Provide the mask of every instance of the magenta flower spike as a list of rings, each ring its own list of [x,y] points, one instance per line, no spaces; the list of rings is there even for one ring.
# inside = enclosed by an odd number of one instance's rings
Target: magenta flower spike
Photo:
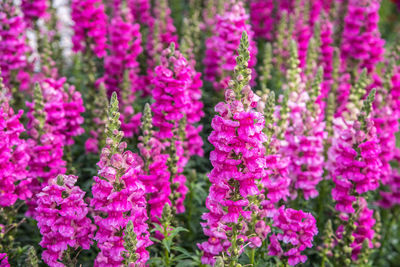
[[[84,120],[82,116],[85,110],[80,92],[76,91],[75,87],[67,84],[65,76],[57,80],[52,78],[46,78],[41,81],[41,86],[45,103],[45,111],[47,115],[46,122],[52,129],[53,133],[57,135],[62,139],[65,146],[69,146],[74,144],[73,137],[81,135],[85,130],[80,126],[83,124]]]
[[[178,191],[180,195],[175,207],[177,212],[180,213],[184,211],[183,203],[187,190],[185,183],[186,177],[182,175],[183,169],[188,160],[188,156],[184,149],[185,141],[178,136],[179,127],[184,119],[188,119],[191,111],[189,110],[191,102],[189,94],[189,88],[193,85],[192,76],[193,71],[186,60],[179,51],[176,51],[173,44],[169,48],[164,50],[161,56],[161,64],[155,68],[155,76],[153,80],[154,87],[153,94],[155,101],[151,106],[152,110],[154,114],[153,119],[153,125],[159,129],[154,136],[168,147],[172,146],[171,142],[175,142],[176,149],[176,153],[178,157],[176,177],[171,177],[174,183],[178,185]]]
[[[27,169],[30,158],[28,151],[28,145],[26,141],[20,138],[21,133],[25,131],[23,124],[19,121],[24,111],[20,110],[16,115],[9,105],[9,99],[5,98],[0,98],[0,138],[2,141],[0,145],[0,206],[3,207],[11,206],[19,199],[26,200],[31,197],[31,193],[28,188],[31,179],[28,178],[28,169]]]
[[[3,77],[5,86],[10,89],[14,86],[21,84],[20,90],[27,90],[28,88],[27,84],[21,81],[23,76],[28,74],[22,70],[27,66],[27,59],[26,55],[30,50],[26,43],[26,25],[22,16],[18,14],[16,8],[11,0],[5,0],[0,3],[0,62],[1,76]],[[12,81],[12,75],[16,75],[18,79]]]
[[[269,255],[282,257],[283,256],[287,257],[289,265],[293,266],[307,261],[307,256],[300,254],[307,248],[311,248],[314,236],[318,233],[315,218],[310,213],[306,213],[300,210],[299,211],[289,208],[280,207],[274,218],[273,226],[279,228],[282,232],[270,236]],[[289,250],[284,252],[278,240],[290,246]]]
[[[132,15],[135,22],[139,23],[148,27],[154,24],[154,19],[151,14],[151,1],[149,0],[128,0],[127,3]]]
[[[159,220],[162,216],[163,209],[166,203],[171,204],[170,197],[171,191],[170,174],[168,171],[167,163],[169,155],[164,152],[165,148],[163,144],[154,136],[152,121],[152,116],[150,106],[146,104],[143,117],[142,126],[142,131],[143,135],[139,137],[140,142],[138,145],[139,151],[144,163],[143,172],[139,176],[139,178],[145,186],[148,202],[148,209],[150,218],[152,222],[159,222]]]
[[[94,176],[94,183],[92,187],[93,198],[90,204],[96,214],[94,219],[98,229],[94,238],[101,252],[97,255],[94,266],[121,266],[124,260],[125,253],[135,253],[137,261],[131,264],[139,266],[143,266],[149,258],[149,252],[145,249],[152,244],[149,238],[148,226],[146,222],[148,218],[146,208],[147,204],[145,196],[145,186],[139,181],[139,175],[141,172],[141,162],[138,155],[134,154],[130,151],[126,150],[127,144],[121,141],[123,134],[119,129],[120,125],[117,95],[113,93],[108,111],[108,120],[106,128],[106,143],[100,156],[98,176]],[[126,251],[124,244],[124,232],[130,220],[133,224],[133,230],[137,240],[136,251]]]
[[[265,150],[263,143],[268,140],[263,132],[264,124],[264,116],[254,109],[257,105],[258,97],[253,93],[248,84],[251,72],[246,66],[250,56],[248,49],[249,44],[246,32],[243,32],[242,38],[237,59],[238,64],[236,68],[235,77],[230,83],[230,89],[225,90],[225,102],[221,102],[214,108],[218,114],[212,120],[213,131],[209,137],[209,141],[216,148],[210,154],[210,159],[214,168],[209,175],[211,186],[206,202],[206,207],[210,210],[201,217],[206,221],[202,223],[204,233],[209,240],[197,245],[204,252],[201,263],[214,265],[217,257],[227,252],[236,254],[231,258],[240,256],[241,247],[236,244],[237,240],[241,238],[246,242],[248,238],[244,235],[246,226],[251,221],[252,213],[250,198],[260,194],[258,186],[259,179],[265,175],[266,161],[264,156]],[[260,239],[251,239],[251,244],[256,247],[260,245]],[[262,236],[266,237],[265,230]],[[232,234],[231,238],[227,237]]]
[[[352,242],[345,241],[344,246],[349,245],[351,246],[350,254],[353,260],[357,260],[358,256],[365,241],[369,242],[369,248],[373,247],[372,241],[374,237],[374,232],[373,228],[375,221],[372,217],[373,212],[369,209],[364,197],[367,192],[376,190],[379,186],[379,182],[382,172],[382,163],[379,157],[380,151],[380,146],[379,141],[376,135],[376,130],[370,117],[370,115],[375,94],[375,90],[373,90],[364,101],[363,107],[356,121],[344,121],[341,126],[343,128],[336,130],[338,135],[333,138],[333,142],[329,152],[329,157],[332,161],[330,168],[333,181],[336,185],[332,190],[332,197],[336,203],[335,209],[341,214],[340,217],[344,224],[338,228],[337,232],[348,240],[349,236],[355,237]],[[336,127],[339,127],[339,121]],[[348,254],[348,250],[344,252]]]
[[[107,91],[107,95],[111,95],[112,92],[116,92],[120,100],[121,120],[121,128],[125,136],[129,138],[138,133],[141,113],[135,114],[133,104],[136,98],[135,93],[141,90],[140,86],[139,69],[139,64],[137,60],[138,55],[142,53],[140,28],[139,24],[132,24],[131,14],[125,14],[125,19],[121,16],[112,19],[109,28],[109,32],[110,44],[109,48],[110,54],[105,57],[105,73],[104,81]]]
[[[78,177],[71,175],[60,175],[55,178],[50,179],[47,186],[43,188],[37,197],[36,218],[42,238],[40,244],[45,250],[42,254],[42,258],[47,265],[57,267],[65,266],[62,262],[64,253],[68,253],[66,249],[70,248],[76,251],[80,246],[84,249],[90,249],[92,242],[93,234],[95,227],[87,216],[89,209],[83,199],[86,194],[79,187],[75,185]]]
[[[205,80],[212,82],[215,90],[219,91],[228,88],[228,83],[231,79],[230,74],[234,69],[235,65],[236,49],[239,46],[241,33],[244,31],[248,32],[250,45],[250,55],[249,68],[252,69],[252,80],[254,80],[256,74],[254,67],[256,63],[257,49],[256,43],[253,40],[253,32],[247,22],[249,17],[241,1],[230,1],[226,4],[224,13],[217,15],[214,28],[213,26],[212,35],[206,41],[206,54],[203,62],[205,66],[204,75]]]
[[[381,61],[384,53],[384,40],[380,38],[380,34],[378,29],[379,13],[380,0],[350,0],[348,4],[346,18],[345,16],[341,45],[341,51],[342,69],[350,71],[353,69],[360,70],[366,67],[369,73],[373,73],[376,67],[376,64]]]
[[[324,160],[323,153],[324,147],[324,140],[326,137],[325,128],[325,124],[322,120],[321,109],[317,101],[320,96],[320,91],[322,76],[322,68],[318,71],[312,83],[306,83],[301,76],[301,70],[298,66],[299,62],[296,45],[293,41],[291,47],[291,56],[287,73],[288,79],[288,105],[289,110],[288,117],[288,125],[282,141],[281,152],[284,156],[290,158],[288,169],[291,182],[291,199],[297,198],[298,193],[301,192],[303,197],[307,200],[318,196],[317,185],[322,180]],[[310,84],[310,88],[306,88],[306,84]]]
[[[142,52],[141,41],[141,35],[139,31],[139,24],[132,24],[132,20],[128,14],[124,18],[120,16],[112,19],[108,28],[109,32],[110,45],[109,48],[110,53],[105,58],[105,80],[104,80],[107,90],[108,95],[115,91],[120,96],[125,71],[129,72],[129,77],[134,80],[135,76],[137,75],[139,64],[136,59],[138,55]],[[133,93],[138,88],[133,87],[132,89]],[[131,82],[135,85],[135,80]]]
[[[48,18],[49,14],[47,13],[48,5],[48,1],[46,0],[22,0],[21,3],[21,8],[24,15],[24,19],[27,25],[28,24],[31,28],[37,19],[41,18]]]
[[[10,267],[10,265],[8,261],[8,258],[6,253],[0,253],[0,266],[3,267]]]
[[[275,18],[273,13],[274,9],[274,0],[252,0],[250,4],[250,16],[252,27],[254,31],[254,38],[261,38],[267,40],[272,40],[274,36],[274,24],[277,19]]]
[[[49,180],[57,176],[66,172],[66,163],[63,158],[64,137],[57,132],[57,125],[52,124],[52,118],[58,118],[60,111],[57,107],[62,106],[62,101],[58,102],[62,96],[52,87],[45,86],[42,90],[39,84],[36,84],[34,94],[33,102],[26,104],[30,109],[27,114],[28,120],[28,133],[31,138],[28,141],[30,157],[29,166],[29,176],[32,180],[28,188],[32,192],[33,198],[27,203],[29,207],[28,215],[35,217],[36,213],[35,208],[37,204],[37,195],[43,187],[47,186]]]
[[[106,54],[106,44],[107,40],[106,36],[107,22],[107,17],[105,13],[105,8],[101,0],[73,0],[71,4],[71,16],[74,23],[73,30],[74,28],[74,34],[72,38],[73,46],[73,50],[76,52],[85,52],[87,49],[100,58],[104,57]]]

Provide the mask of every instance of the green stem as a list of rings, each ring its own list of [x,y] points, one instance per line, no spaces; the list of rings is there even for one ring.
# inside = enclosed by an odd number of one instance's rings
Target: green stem
[[[232,243],[231,252],[230,267],[234,267],[236,266],[237,258],[236,251],[237,253],[237,247],[236,245],[237,241],[237,237],[236,224],[234,224],[232,228]]]
[[[323,267],[325,267],[326,258],[326,254],[325,252],[322,258],[320,266]]]
[[[168,250],[164,245],[164,260],[167,267],[171,266],[170,263],[170,258]],[[163,232],[164,238],[166,238],[168,237],[168,225],[166,222],[164,225],[164,234]]]
[[[164,251],[165,249],[164,254],[166,266],[170,266],[169,259],[169,254],[167,249],[165,247]]]
[[[255,260],[255,249],[252,249],[251,251],[250,262],[251,266],[254,266]]]

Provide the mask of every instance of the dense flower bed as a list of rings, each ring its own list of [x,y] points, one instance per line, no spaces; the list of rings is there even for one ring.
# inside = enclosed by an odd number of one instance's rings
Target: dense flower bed
[[[53,1],[47,0],[1,0],[0,8],[0,266],[230,266],[397,266],[400,255],[400,151],[397,147],[400,113],[400,50],[397,43],[399,28],[398,1],[380,0],[323,1],[319,0],[209,0],[205,1],[91,0]]]

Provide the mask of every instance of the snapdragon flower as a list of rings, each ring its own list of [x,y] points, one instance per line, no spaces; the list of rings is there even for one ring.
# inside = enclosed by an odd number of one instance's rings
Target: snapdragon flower
[[[367,1],[369,0],[350,0],[347,5],[347,13],[344,20],[344,24],[343,28],[341,46],[340,45],[342,64],[342,69],[350,71],[366,68],[369,73],[373,73],[378,62],[381,61],[384,51],[384,40],[380,39],[380,34],[378,29],[379,13],[380,0]]]
[[[205,77],[204,75],[205,80],[212,82],[215,90],[223,90],[228,88],[228,83],[231,78],[228,74],[235,69],[235,52],[240,42],[240,36],[243,31],[248,32],[250,44],[250,55],[249,68],[252,69],[252,79],[254,80],[256,73],[254,69],[256,63],[257,49],[256,43],[253,40],[253,33],[247,21],[249,16],[247,14],[242,2],[228,1],[230,2],[226,4],[224,13],[216,16],[215,26],[213,27],[212,34],[206,41],[206,52],[204,60],[205,70],[204,69]]]
[[[149,27],[151,25],[152,25],[154,19],[151,15],[151,5],[150,0],[127,0],[127,5],[130,9],[132,15],[135,22],[139,22],[141,25]]]
[[[26,23],[32,27],[36,20],[40,18],[45,18],[49,16],[47,13],[48,4],[48,0],[22,0],[21,4],[21,8],[23,12]]]
[[[16,115],[9,105],[9,100],[6,98],[0,100],[0,138],[2,141],[0,147],[0,206],[4,207],[13,205],[18,199],[26,200],[31,197],[31,192],[27,189],[31,179],[28,178],[28,169],[27,169],[30,158],[28,151],[28,145],[26,141],[20,138],[21,133],[25,131],[23,124],[19,121],[24,111],[20,110]]]
[[[307,248],[311,248],[313,239],[318,232],[315,218],[310,213],[306,213],[300,210],[299,211],[289,208],[280,207],[278,212],[274,217],[273,225],[282,231],[270,236],[269,255],[283,257],[281,256],[287,257],[289,265],[293,266],[298,264],[303,263],[307,260],[307,256],[300,254]],[[290,247],[285,252],[278,241],[281,241]]]
[[[336,186],[332,191],[332,197],[337,202],[336,209],[341,212],[350,213],[354,213],[355,211],[352,205],[355,200],[357,195],[361,195],[369,191],[372,191],[378,188],[382,164],[378,156],[380,152],[380,147],[376,135],[376,129],[373,125],[373,122],[367,117],[363,118],[364,122],[354,122],[343,129],[334,140],[333,145],[330,152],[330,156],[335,162],[332,172],[333,180]],[[371,96],[375,94],[375,90],[365,102],[364,106],[368,105],[372,105],[371,100]]]
[[[46,114],[46,124],[51,127],[54,134],[59,135],[65,145],[71,146],[74,143],[73,137],[80,135],[85,131],[81,126],[83,124],[84,120],[82,116],[85,110],[80,92],[77,91],[74,86],[71,86],[66,83],[66,78],[64,77],[59,79],[47,78],[43,79],[40,84],[42,89],[44,101],[44,106]]]
[[[162,215],[165,204],[171,205],[170,197],[171,191],[170,174],[168,170],[167,162],[169,155],[164,152],[165,149],[163,145],[158,139],[153,136],[154,134],[152,123],[152,116],[150,106],[146,104],[143,117],[142,126],[142,136],[139,137],[140,142],[138,146],[143,162],[143,173],[139,174],[139,178],[145,186],[147,197],[149,216],[152,222],[157,222]]]
[[[399,162],[399,149],[393,149],[396,145],[396,135],[399,125],[398,120],[400,115],[399,102],[400,96],[399,92],[400,86],[400,76],[399,67],[388,65],[386,72],[389,72],[385,75],[387,80],[384,85],[382,83],[377,93],[378,97],[374,104],[373,118],[377,131],[377,135],[381,148],[380,158],[382,163],[382,175],[380,179],[381,183],[388,186],[389,191],[382,191],[380,192],[382,199],[378,202],[382,207],[387,208],[400,204],[400,188],[398,170],[396,170],[391,166],[391,161]],[[390,91],[386,91],[386,87],[390,87]]]
[[[38,227],[42,236],[40,244],[45,250],[42,255],[44,262],[50,266],[66,266],[62,263],[64,253],[68,253],[66,249],[70,248],[77,250],[80,246],[84,249],[90,249],[92,242],[93,234],[95,227],[87,216],[89,210],[83,199],[86,194],[76,185],[77,177],[73,175],[60,175],[55,178],[50,179],[47,186],[43,188],[37,197],[36,218],[38,222]]]
[[[109,48],[110,54],[105,57],[105,78],[104,80],[108,96],[113,92],[117,92],[120,100],[121,118],[121,127],[126,137],[131,137],[138,132],[140,121],[140,114],[135,114],[133,107],[135,99],[135,93],[140,90],[139,81],[139,64],[137,60],[138,55],[142,53],[141,40],[141,35],[139,29],[139,24],[133,24],[130,14],[125,14],[112,19],[109,26],[110,44]]]
[[[95,266],[120,266],[124,259],[124,255],[133,253],[136,254],[136,262],[130,263],[139,266],[144,265],[149,258],[149,253],[145,248],[152,244],[149,238],[148,226],[146,222],[148,218],[146,212],[145,186],[140,182],[139,177],[141,170],[141,164],[138,156],[129,151],[125,151],[127,144],[121,141],[123,134],[119,129],[121,123],[119,119],[120,115],[118,111],[118,102],[116,93],[113,93],[108,111],[108,119],[106,127],[106,143],[100,156],[98,176],[94,176],[94,183],[92,187],[93,198],[90,205],[93,207],[95,214],[95,224],[99,227],[94,238],[97,242],[100,252],[97,256],[95,262]],[[134,251],[126,251],[124,244],[124,231],[131,220],[133,223],[133,231],[137,238],[137,244]]]
[[[46,104],[51,106],[54,104],[50,101],[54,100],[51,96],[54,88],[48,87],[43,91],[39,84],[36,84],[34,94],[33,102],[26,104],[30,109],[27,115],[28,119],[28,133],[31,137],[28,142],[30,156],[29,167],[29,176],[32,180],[29,186],[29,189],[32,193],[34,197],[27,203],[29,207],[28,214],[34,217],[36,213],[35,209],[36,205],[36,195],[47,185],[49,180],[60,174],[64,174],[66,170],[66,162],[62,159],[64,143],[62,136],[56,133],[56,129],[47,120],[48,118],[57,117],[59,114],[57,109],[50,109],[46,111]],[[51,94],[47,96],[46,102],[45,103],[44,96],[47,92]]]
[[[206,207],[210,210],[201,217],[207,222],[202,223],[204,234],[208,236],[209,240],[197,245],[204,252],[201,263],[214,265],[216,256],[229,252],[231,260],[235,263],[242,250],[243,242],[237,243],[241,238],[245,243],[248,239],[246,234],[247,225],[251,220],[253,213],[249,207],[253,206],[251,198],[257,196],[260,192],[258,187],[259,179],[265,175],[266,161],[264,157],[265,149],[263,143],[268,140],[263,132],[264,124],[264,116],[253,109],[257,106],[258,97],[251,91],[249,84],[251,71],[246,67],[250,56],[248,51],[249,43],[247,35],[244,31],[238,51],[237,64],[234,79],[230,83],[230,89],[225,90],[225,102],[221,102],[214,108],[218,114],[212,120],[213,131],[209,137],[210,142],[216,149],[210,153],[210,159],[214,168],[208,176],[212,184],[206,202]],[[260,239],[254,239],[250,241],[255,247],[260,246]],[[265,237],[269,229],[265,228],[266,233],[260,236]]]
[[[374,232],[373,228],[375,221],[372,217],[372,211],[368,209],[368,205],[363,197],[368,191],[373,191],[378,188],[382,170],[381,168],[382,164],[379,157],[380,149],[379,143],[376,134],[376,130],[370,117],[370,115],[375,94],[375,90],[373,90],[364,101],[363,106],[356,122],[344,121],[342,128],[337,130],[337,136],[333,138],[333,144],[329,151],[329,157],[333,162],[330,168],[331,173],[335,186],[332,190],[332,197],[336,202],[335,209],[341,213],[340,217],[343,223],[337,231],[342,237],[343,241],[339,244],[341,251],[351,258],[356,261],[364,242],[368,240],[369,248],[373,247],[372,240],[374,236]],[[349,250],[346,246],[350,246]]]
[[[319,194],[315,186],[322,180],[324,158],[323,157],[323,149],[325,134],[325,125],[320,115],[321,109],[316,101],[320,94],[320,86],[322,78],[322,73],[320,69],[316,76],[315,80],[309,88],[306,88],[306,84],[302,79],[296,45],[293,41],[291,47],[291,57],[288,72],[288,98],[289,115],[288,126],[284,136],[283,144],[281,150],[283,154],[290,159],[289,167],[289,176],[291,179],[291,192],[292,198],[296,198],[300,189],[305,199],[314,198]]]
[[[26,43],[26,25],[21,15],[17,13],[17,10],[12,0],[5,0],[0,3],[0,62],[1,75],[4,79],[4,83],[7,88],[17,85],[19,79],[13,80],[12,75],[25,76],[26,74],[23,70],[27,65],[27,60],[26,53],[30,50]],[[20,90],[27,90],[28,88],[24,83],[20,88]]]
[[[274,0],[252,0],[250,4],[250,16],[252,27],[254,31],[254,38],[262,38],[269,41],[273,39],[274,35],[274,24],[276,20],[273,13],[274,9]]]
[[[107,19],[104,6],[100,0],[73,0],[71,4],[71,16],[74,23],[73,30],[74,28],[74,34],[72,38],[74,52],[86,52],[86,50],[90,51],[98,57],[101,58],[106,55],[106,28]]]
[[[8,258],[6,253],[0,253],[0,266],[3,267],[10,267],[10,265],[8,261]]]
[[[200,134],[203,128],[201,124],[198,124],[204,115],[203,109],[204,105],[201,99],[202,97],[202,92],[201,88],[203,84],[201,77],[201,73],[196,71],[195,46],[195,37],[198,37],[199,26],[197,22],[197,18],[194,14],[190,20],[184,20],[184,34],[180,46],[180,50],[188,61],[188,64],[191,70],[191,84],[188,88],[189,102],[186,111],[186,124],[185,133],[186,139],[184,144],[187,155],[189,157],[194,155],[203,156],[203,141]]]
[[[177,203],[173,203],[173,206],[179,214],[184,211],[183,201],[187,192],[187,188],[185,184],[186,178],[182,173],[185,166],[188,160],[188,155],[184,149],[184,144],[186,138],[182,139],[179,135],[179,127],[187,116],[191,102],[190,93],[189,89],[193,84],[192,76],[193,72],[188,63],[179,51],[176,51],[173,42],[169,48],[164,50],[161,56],[161,64],[155,68],[155,76],[153,80],[154,87],[153,94],[155,101],[151,106],[152,110],[154,114],[153,119],[153,125],[159,129],[154,135],[165,145],[165,149],[177,155],[176,166],[170,166],[175,169],[173,175],[171,175],[172,184],[176,184],[179,195]],[[174,151],[171,151],[171,146],[175,146]]]

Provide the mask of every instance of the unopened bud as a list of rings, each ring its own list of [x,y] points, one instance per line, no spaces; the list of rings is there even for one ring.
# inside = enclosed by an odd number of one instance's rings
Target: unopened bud
[[[343,249],[346,254],[350,254],[352,252],[352,248],[348,246],[345,246],[344,249]]]

